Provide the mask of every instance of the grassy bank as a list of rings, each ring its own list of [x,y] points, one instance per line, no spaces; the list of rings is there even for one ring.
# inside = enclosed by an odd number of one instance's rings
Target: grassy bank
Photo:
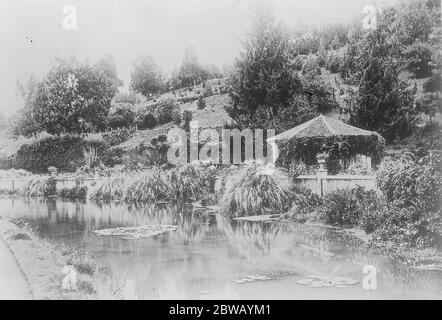
[[[0,218],[0,235],[5,241],[16,258],[28,281],[35,299],[67,300],[90,299],[116,299],[135,298],[134,293],[129,293],[124,282],[116,280],[111,273],[98,268],[95,263],[93,258],[84,253],[67,248],[62,245],[52,243],[38,237],[23,220],[17,220],[7,221]],[[63,271],[64,266],[73,266],[77,271],[78,275],[77,290],[62,289]]]

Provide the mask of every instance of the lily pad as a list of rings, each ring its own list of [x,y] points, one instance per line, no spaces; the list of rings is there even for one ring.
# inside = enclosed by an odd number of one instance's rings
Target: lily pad
[[[272,280],[272,278],[268,276],[264,275],[260,275],[258,274],[256,275],[246,275],[246,277],[245,278],[237,279],[235,281],[236,283],[243,284],[243,283],[259,281]]]
[[[346,285],[354,285],[358,283],[359,283],[359,281],[355,279],[344,277],[325,277],[313,275],[312,275],[308,277],[309,278],[298,280],[297,282],[298,284],[312,287],[314,288],[329,287],[344,288],[348,286]]]
[[[123,239],[128,240],[151,237],[163,233],[172,231],[176,231],[178,227],[171,225],[144,225],[146,226],[132,227],[122,227],[109,229],[95,230],[94,233],[100,236],[117,236]]]

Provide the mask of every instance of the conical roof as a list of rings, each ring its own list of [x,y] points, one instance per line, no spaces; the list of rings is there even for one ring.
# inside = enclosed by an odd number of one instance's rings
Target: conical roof
[[[361,129],[344,123],[326,116],[321,115],[313,119],[293,128],[266,140],[269,141],[275,141],[288,140],[294,138],[324,138],[336,136],[367,136],[377,134],[376,132]]]

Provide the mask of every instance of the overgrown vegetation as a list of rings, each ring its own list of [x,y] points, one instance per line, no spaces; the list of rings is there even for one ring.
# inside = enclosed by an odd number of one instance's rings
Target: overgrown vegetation
[[[419,159],[409,155],[397,160],[386,160],[378,170],[377,179],[378,186],[385,196],[388,204],[378,209],[379,217],[381,221],[377,234],[380,239],[398,241],[403,240],[418,246],[441,245],[442,233],[442,169],[440,155],[435,154]]]
[[[343,226],[352,227],[359,224],[364,213],[364,209],[368,205],[376,201],[376,195],[374,191],[365,191],[363,188],[359,187],[355,189],[348,189],[338,190],[325,196],[323,200],[323,209],[324,219],[326,223],[337,226]]]
[[[170,172],[168,180],[171,194],[172,201],[185,202],[190,202],[199,200],[204,193],[206,188],[206,178],[208,178],[201,167],[190,165],[186,165],[174,169]]]
[[[283,213],[290,207],[291,201],[292,181],[288,175],[280,169],[257,165],[249,165],[235,171],[226,177],[224,189],[222,197],[220,201],[223,212],[238,216],[271,213]]]
[[[362,188],[338,190],[326,195],[322,201],[313,203],[313,207],[304,197],[295,197],[296,201],[301,207],[320,211],[325,222],[334,226],[347,227],[360,227],[368,233],[373,235],[373,239],[383,242],[390,242],[404,246],[417,247],[442,246],[442,232],[442,170],[440,158],[434,154],[420,159],[411,154],[399,159],[387,159],[382,162],[377,174],[377,186],[383,195],[379,195],[374,191],[366,191]]]
[[[125,200],[132,202],[162,202],[170,200],[170,188],[164,173],[156,169],[147,172],[139,178],[128,187],[126,195]]]
[[[125,176],[118,176],[109,179],[109,180],[102,183],[99,187],[92,191],[89,197],[92,200],[98,201],[103,200],[107,201],[112,200],[123,200],[126,196],[127,184]]]

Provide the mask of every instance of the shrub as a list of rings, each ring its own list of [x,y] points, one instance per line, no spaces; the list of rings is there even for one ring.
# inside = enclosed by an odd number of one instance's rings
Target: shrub
[[[168,201],[170,198],[170,189],[168,184],[165,178],[161,172],[157,170],[153,170],[146,173],[129,186],[127,192],[125,199],[128,201],[137,202],[153,202]]]
[[[372,232],[375,240],[385,241],[417,247],[427,247],[441,244],[441,233],[442,229],[440,219],[440,213],[428,211],[417,201],[415,205],[408,207],[404,207],[399,203],[394,202],[390,203],[386,202],[376,208],[366,212],[363,219],[362,224],[363,229],[368,233]]]
[[[173,120],[173,113],[177,111],[179,111],[179,107],[175,99],[171,98],[160,101],[157,106],[158,121],[160,124],[167,123]]]
[[[28,182],[27,182],[21,191],[21,195],[28,197],[36,197],[43,196],[47,195],[48,187],[46,181],[39,179],[32,179]]]
[[[205,175],[201,167],[189,164],[173,169],[170,174],[169,179],[169,184],[171,191],[172,201],[187,202],[196,201],[200,199],[204,192],[205,184]]]
[[[381,163],[377,173],[377,184],[379,188],[384,194],[389,202],[395,201],[399,203],[403,206],[413,204],[416,199],[423,201],[429,210],[438,210],[441,206],[442,185],[441,176],[441,163],[437,156],[428,156],[418,160],[413,155],[409,154],[397,160],[387,159]]]
[[[140,117],[137,123],[139,129],[151,129],[155,127],[158,123],[158,121],[154,114],[150,112],[148,112]]]
[[[205,109],[206,105],[206,103],[203,97],[204,96],[200,96],[198,99],[197,106],[198,110],[202,110]]]
[[[76,183],[74,187],[70,189],[64,189],[59,192],[58,191],[58,196],[62,198],[70,199],[75,200],[85,200],[87,196],[87,192],[88,188],[83,184],[83,180],[81,178],[77,178],[75,182]]]
[[[382,209],[386,208],[376,204],[370,204],[365,208],[364,208],[360,223],[360,227],[367,233],[371,233],[378,229],[384,223],[386,216],[386,212]]]
[[[105,142],[98,140],[88,140],[80,136],[68,134],[54,137],[50,136],[21,145],[14,155],[1,161],[0,166],[5,169],[13,168],[18,169],[22,169],[36,173],[46,173],[49,167],[57,167],[60,172],[66,171],[73,172],[78,168],[86,164],[83,151],[93,148],[97,151],[97,156],[101,157],[106,149]]]
[[[309,189],[307,189],[298,185],[295,185],[293,189],[293,201],[295,204],[300,206],[303,211],[309,211],[317,209],[323,204],[322,199],[320,196],[314,193]]]
[[[122,200],[125,198],[127,186],[126,185],[126,179],[122,176],[118,176],[104,182],[96,189],[90,194],[89,198],[92,200]]]
[[[136,114],[134,110],[133,105],[128,103],[119,103],[112,106],[110,110],[108,118],[109,126],[112,128],[127,128],[131,127],[134,123]]]
[[[325,68],[331,72],[334,73],[339,73],[342,67],[343,63],[343,59],[341,56],[332,53],[328,55],[325,64]]]
[[[324,197],[324,201],[323,210],[325,222],[332,225],[339,226],[349,226],[351,227],[357,225],[361,216],[361,210],[358,205],[358,202],[352,190],[346,189],[342,189],[328,194]]]
[[[288,175],[282,170],[275,168],[268,169],[266,166],[252,165],[248,165],[241,168],[239,172],[235,172],[227,177],[225,182],[224,193],[221,200],[222,210],[226,213],[232,213],[238,215],[247,215],[262,214],[266,212],[283,212],[290,206],[292,182]]]
[[[434,155],[416,159],[412,154],[408,154],[397,160],[387,159],[382,162],[377,174],[377,183],[379,188],[383,193],[387,201],[390,205],[381,206],[379,215],[380,219],[379,228],[375,230],[375,234],[381,239],[397,242],[406,242],[411,245],[418,246],[440,245],[442,234],[442,171],[440,158]]]

